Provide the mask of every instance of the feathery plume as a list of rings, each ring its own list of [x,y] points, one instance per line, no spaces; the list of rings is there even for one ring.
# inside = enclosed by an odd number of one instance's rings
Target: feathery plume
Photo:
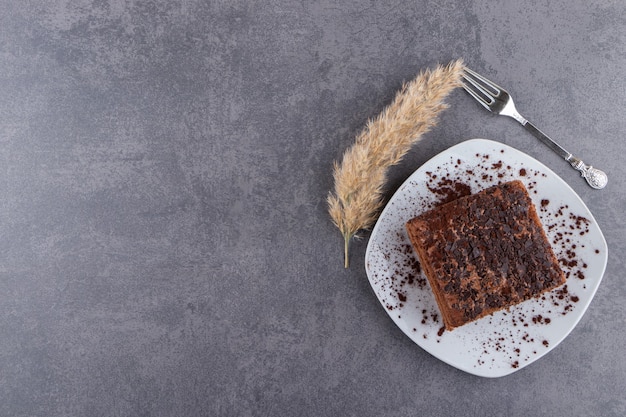
[[[413,80],[401,88],[390,105],[383,110],[375,119],[368,121],[364,130],[357,135],[355,142],[346,151],[340,164],[335,161],[333,174],[334,180],[334,191],[330,193],[327,199],[330,217],[344,237],[344,267],[349,268],[349,243],[359,230],[369,229],[375,222],[384,202],[383,191],[388,168],[399,163],[412,146],[427,132],[436,125],[439,113],[448,107],[444,102],[448,94],[455,88],[461,85],[461,76],[464,65],[460,59],[445,66],[439,66],[435,69],[423,71]]]

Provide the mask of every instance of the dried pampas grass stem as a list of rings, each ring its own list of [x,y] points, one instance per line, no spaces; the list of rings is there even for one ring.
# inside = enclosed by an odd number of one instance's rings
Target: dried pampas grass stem
[[[446,66],[439,66],[435,69],[422,72],[413,80],[403,86],[389,106],[374,119],[369,121],[366,127],[356,138],[355,142],[344,154],[341,163],[334,164],[334,190],[328,197],[329,212],[334,224],[338,227],[344,238],[344,266],[349,267],[349,244],[358,231],[368,229],[374,224],[383,204],[383,190],[388,168],[399,163],[404,156],[417,141],[436,124],[439,113],[448,107],[443,101],[453,89],[460,86],[461,74],[464,67],[462,60],[457,60]]]

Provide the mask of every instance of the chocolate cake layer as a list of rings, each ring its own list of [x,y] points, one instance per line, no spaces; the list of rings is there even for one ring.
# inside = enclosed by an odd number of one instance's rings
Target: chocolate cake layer
[[[449,202],[410,220],[406,225],[408,234],[432,289],[441,312],[445,327],[449,330],[542,294],[565,283],[565,277],[548,241],[533,204],[522,182],[517,180],[488,188],[478,193]]]

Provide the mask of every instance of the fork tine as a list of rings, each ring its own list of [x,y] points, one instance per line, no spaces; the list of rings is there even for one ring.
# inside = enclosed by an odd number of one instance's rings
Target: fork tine
[[[473,78],[463,74],[462,77],[478,91],[483,94],[486,99],[488,99],[488,104],[492,104],[495,98],[499,96],[502,90],[494,89],[491,91],[482,84]],[[487,85],[487,87],[491,87],[491,85]]]
[[[462,83],[465,90],[484,107],[489,111],[499,113],[501,109],[494,108],[496,102],[500,100],[502,95],[507,95],[508,93],[501,87],[472,70],[465,67],[462,75],[463,81]]]
[[[473,88],[475,90],[477,90],[485,96],[485,97],[490,99],[490,104],[493,100],[493,98],[498,96],[500,92],[498,91],[494,92],[490,91],[483,86],[483,85],[479,83],[475,80],[470,77],[465,76],[467,75],[462,75],[463,79],[465,80],[464,83],[465,84],[469,83]]]
[[[464,82],[463,81],[462,86],[462,87],[480,104],[486,109],[490,111],[491,111],[491,109],[483,96],[482,96],[477,93]]]
[[[485,85],[494,90],[496,95],[497,95],[502,91],[505,89],[501,87],[490,80],[470,69],[466,67],[465,66],[464,71],[476,80],[480,81],[481,82]],[[464,76],[465,79],[469,78]]]

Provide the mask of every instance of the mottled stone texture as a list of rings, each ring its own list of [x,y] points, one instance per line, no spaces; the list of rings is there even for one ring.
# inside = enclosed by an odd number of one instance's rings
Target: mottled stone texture
[[[625,257],[626,250],[624,169],[625,133],[626,8],[621,0],[498,2],[484,0],[398,1],[241,1],[1,0],[0,9],[0,416],[436,416],[455,415],[529,416],[626,415]],[[332,185],[331,168],[367,120],[388,104],[400,86],[424,68],[459,58],[508,87],[527,117],[586,160],[608,171],[611,180],[605,191],[593,191],[568,167],[511,120],[489,116],[461,91],[452,94],[440,124],[390,173],[388,195],[419,165],[446,148],[472,136],[500,140],[538,158],[569,182],[591,209],[604,232],[611,252],[605,278],[587,314],[569,337],[542,360],[502,380],[481,379],[461,372],[426,354],[395,327],[369,287],[362,262],[368,235],[352,246],[352,268],[343,270],[342,239],[326,214],[325,198]]]

